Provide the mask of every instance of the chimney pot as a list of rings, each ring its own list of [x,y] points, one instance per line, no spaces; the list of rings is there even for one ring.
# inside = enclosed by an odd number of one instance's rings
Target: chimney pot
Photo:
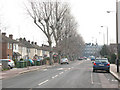
[[[24,38],[23,38],[25,42],[26,40],[25,36]]]
[[[22,38],[19,38],[20,41],[22,41]]]
[[[37,42],[35,42],[35,45],[37,45]]]
[[[7,34],[5,32],[1,34],[4,36]]]
[[[13,35],[11,34],[10,33],[9,38],[13,39]]]
[[[34,44],[33,40],[31,43]]]
[[[30,43],[30,40],[27,41]]]

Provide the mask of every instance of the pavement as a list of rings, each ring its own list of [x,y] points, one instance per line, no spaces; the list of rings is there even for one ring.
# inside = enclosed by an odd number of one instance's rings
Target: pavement
[[[120,81],[120,72],[118,74],[117,69],[117,68],[116,64],[110,64],[110,72],[116,79]],[[120,71],[120,66],[119,65],[119,69]]]
[[[5,71],[0,71],[0,80],[3,79],[5,79],[17,76],[21,74],[33,71],[44,69],[51,67],[53,67],[60,64],[56,63],[54,63],[54,64],[50,66],[51,65],[47,65],[35,66],[31,66],[24,68],[15,68]]]

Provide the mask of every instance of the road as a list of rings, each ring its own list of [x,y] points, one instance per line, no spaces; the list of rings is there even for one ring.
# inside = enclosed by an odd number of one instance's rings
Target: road
[[[60,65],[53,67],[36,71],[31,72],[27,73],[25,73],[21,75],[11,78],[7,79],[3,79],[2,84],[3,88],[118,88],[120,85],[120,83],[109,73],[103,72],[105,71],[100,71],[93,73],[92,70],[92,65],[91,61],[87,60],[82,60],[84,61],[76,61],[72,62],[69,64]]]

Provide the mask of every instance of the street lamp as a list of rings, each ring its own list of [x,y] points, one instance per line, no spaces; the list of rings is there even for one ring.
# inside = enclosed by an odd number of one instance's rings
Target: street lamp
[[[118,51],[118,0],[116,0],[116,39],[117,51],[116,55],[117,67],[117,72],[119,72],[119,64]],[[107,11],[107,13],[111,13],[113,11]]]
[[[106,27],[107,29],[107,46],[108,44],[108,26],[100,26],[102,27]]]

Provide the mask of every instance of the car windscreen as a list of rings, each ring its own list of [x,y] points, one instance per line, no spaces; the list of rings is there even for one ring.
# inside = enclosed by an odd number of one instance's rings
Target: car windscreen
[[[97,62],[100,63],[98,62],[103,63],[108,63],[108,60],[106,59],[96,59],[95,62]]]

